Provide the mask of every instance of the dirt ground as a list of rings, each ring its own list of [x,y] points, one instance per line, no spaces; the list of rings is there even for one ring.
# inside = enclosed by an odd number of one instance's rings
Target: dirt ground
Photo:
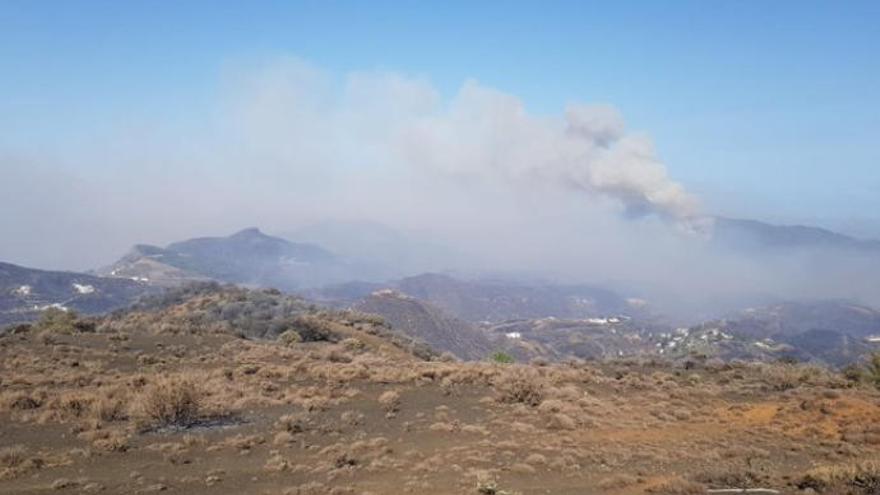
[[[866,386],[854,386],[842,377],[817,368],[789,365],[698,363],[688,369],[665,364],[632,362],[511,365],[488,363],[427,362],[354,331],[342,342],[256,342],[221,334],[194,335],[144,330],[62,334],[24,332],[0,337],[0,494],[68,493],[301,494],[570,494],[705,493],[706,489],[759,487],[791,492],[822,489],[803,480],[812,469],[833,469],[880,457],[880,394]]]

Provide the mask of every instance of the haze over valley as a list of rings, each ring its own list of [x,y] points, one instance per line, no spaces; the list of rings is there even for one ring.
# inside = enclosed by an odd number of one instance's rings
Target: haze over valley
[[[874,495],[880,492],[880,116],[879,7],[871,2],[815,2],[429,3],[12,1],[0,3],[0,424],[0,493],[131,493],[336,495],[437,494]]]

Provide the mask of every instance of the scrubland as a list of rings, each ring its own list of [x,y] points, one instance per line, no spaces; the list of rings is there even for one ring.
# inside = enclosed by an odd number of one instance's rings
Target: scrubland
[[[869,384],[810,365],[730,363],[694,359],[685,365],[644,360],[521,364],[489,362],[462,362],[432,353],[392,333],[378,318],[347,312],[327,312],[312,308],[285,315],[284,323],[257,339],[203,317],[224,296],[199,294],[189,299],[92,320],[61,317],[8,332],[0,338],[0,493],[337,494],[574,494],[701,493],[724,488],[766,488],[788,493],[879,493],[880,477],[880,394]]]

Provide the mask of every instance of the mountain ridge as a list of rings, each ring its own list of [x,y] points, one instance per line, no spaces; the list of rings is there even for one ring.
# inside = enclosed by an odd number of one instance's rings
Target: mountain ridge
[[[796,224],[775,224],[752,219],[733,218],[720,216],[714,216],[713,242],[731,245],[736,247],[803,248],[807,247],[816,248],[838,248],[859,250],[880,253],[880,240],[874,239],[864,239],[851,236],[821,227]]]
[[[164,248],[146,244],[138,244],[118,261],[98,271],[98,273],[115,277],[126,277],[166,286],[171,286],[186,282],[212,280],[236,284],[279,288],[290,291],[342,276],[342,261],[329,251],[317,245],[291,242],[285,239],[265,234],[256,227],[250,227],[226,236],[198,237],[171,243]]]
[[[73,310],[86,314],[99,314],[124,307],[145,294],[152,292],[155,289],[144,283],[132,280],[103,277],[77,272],[44,270],[25,267],[0,261],[0,325],[36,319],[45,309],[54,307],[63,310]]]

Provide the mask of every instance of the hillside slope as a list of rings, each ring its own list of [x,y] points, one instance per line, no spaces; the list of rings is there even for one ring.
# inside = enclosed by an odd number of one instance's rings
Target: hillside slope
[[[48,307],[56,307],[70,309],[86,314],[97,314],[123,307],[129,304],[139,297],[154,290],[145,284],[131,280],[101,277],[81,273],[39,270],[0,262],[0,326],[17,321],[28,321],[38,318],[41,312]]]
[[[800,225],[776,225],[755,220],[714,217],[713,241],[717,244],[730,247],[745,248],[802,249],[814,249],[819,248],[858,251],[880,255],[880,240],[868,239],[860,239],[819,227]]]
[[[845,301],[798,301],[756,308],[733,314],[724,319],[709,321],[669,335],[661,343],[661,348],[669,355],[683,356],[696,353],[725,359],[763,360],[792,359],[836,366],[843,366],[868,359],[871,353],[880,350],[876,337],[880,335],[880,311],[863,305]]]
[[[162,286],[172,286],[187,282],[211,280],[260,287],[272,287],[287,291],[345,280],[347,271],[344,262],[331,253],[316,245],[295,243],[265,234],[255,228],[249,228],[226,237],[204,237],[173,243],[164,248],[140,244],[114,264],[99,270],[104,275],[138,280]]]
[[[462,359],[477,360],[486,358],[491,352],[493,345],[481,329],[469,323],[451,316],[427,303],[391,290],[380,290],[363,299],[354,305],[353,309],[382,316],[393,328],[424,342],[437,351],[449,352]]]
[[[409,295],[429,302],[467,321],[478,322],[488,321],[495,322],[516,319],[539,318],[550,316],[561,318],[583,318],[634,310],[625,299],[611,291],[589,286],[548,285],[544,284],[525,284],[498,280],[494,281],[486,280],[466,281],[439,274],[425,274],[403,279],[397,283],[397,288]]]
[[[783,364],[689,362],[679,366],[660,359],[525,365],[447,362],[416,354],[402,341],[397,344],[377,318],[348,312],[327,312],[274,292],[206,286],[152,298],[135,308],[79,324],[61,319],[0,334],[0,494],[129,493],[336,495],[422,493],[442,495],[524,494],[678,495],[760,488],[795,495],[874,495],[880,457],[880,393],[867,381],[810,366]]]

